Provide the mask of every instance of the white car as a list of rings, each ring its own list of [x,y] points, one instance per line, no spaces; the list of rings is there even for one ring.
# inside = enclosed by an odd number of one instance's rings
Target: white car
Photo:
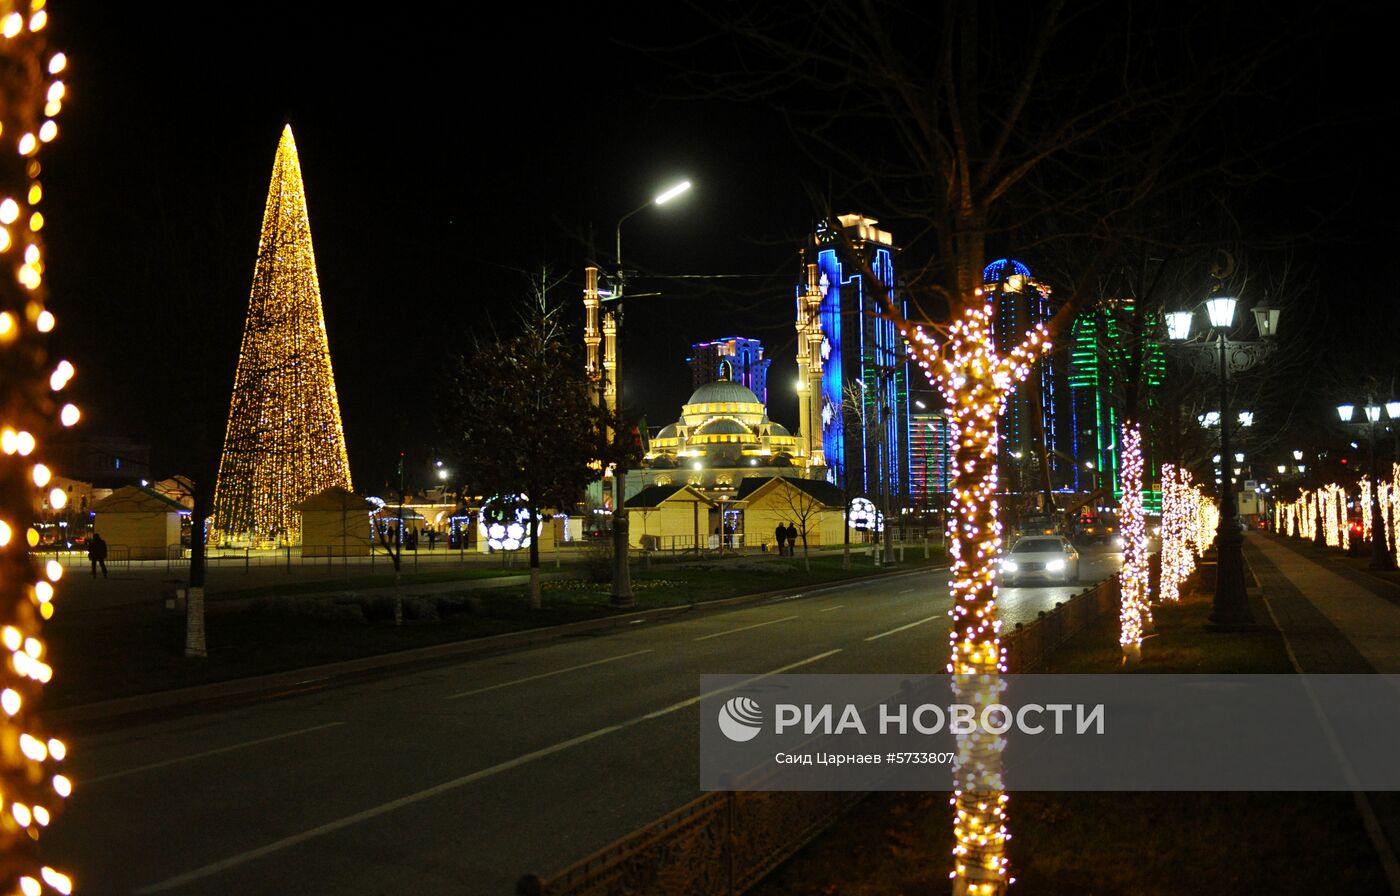
[[[1080,555],[1068,539],[1058,536],[1031,536],[1017,539],[1000,561],[1000,579],[1003,584],[1011,585],[1029,581],[1060,582],[1068,584],[1078,582]]]

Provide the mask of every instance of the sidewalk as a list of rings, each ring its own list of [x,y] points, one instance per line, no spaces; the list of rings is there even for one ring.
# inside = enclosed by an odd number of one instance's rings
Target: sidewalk
[[[1339,566],[1329,569],[1324,560],[1315,559],[1307,548],[1276,537],[1250,533],[1246,538],[1246,552],[1282,631],[1295,650],[1302,671],[1312,673],[1400,673],[1400,592],[1391,584]]]
[[[1248,562],[1264,590],[1265,601],[1294,656],[1299,672],[1359,674],[1400,672],[1400,590],[1388,582],[1339,564],[1329,568],[1329,555],[1301,543],[1283,537],[1249,533],[1245,545]],[[1400,792],[1354,793],[1357,809],[1391,885],[1391,893],[1400,894]]]

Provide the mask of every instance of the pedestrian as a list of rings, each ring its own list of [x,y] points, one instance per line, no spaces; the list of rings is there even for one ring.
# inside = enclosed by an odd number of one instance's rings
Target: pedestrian
[[[93,578],[97,578],[97,571],[100,564],[103,578],[107,578],[107,570],[105,562],[108,554],[108,545],[95,531],[89,544],[88,555],[91,565]]]
[[[433,529],[429,529],[427,533],[427,538],[430,552],[434,550],[437,537],[437,532]]]
[[[785,522],[779,522],[774,529],[775,541],[779,555],[783,556],[785,552],[784,546],[786,535]]]
[[[789,557],[795,556],[795,547],[798,535],[798,530],[790,521],[786,528],[787,552]]]

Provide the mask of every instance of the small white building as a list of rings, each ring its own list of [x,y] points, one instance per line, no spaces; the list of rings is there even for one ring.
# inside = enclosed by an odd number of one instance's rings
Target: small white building
[[[364,557],[369,555],[371,530],[370,516],[377,507],[366,498],[355,495],[340,486],[333,486],[293,506],[301,515],[301,551],[303,557]]]
[[[181,504],[149,489],[137,486],[125,486],[93,505],[94,529],[109,545],[109,560],[166,560],[171,550],[181,548],[181,514],[188,512]]]

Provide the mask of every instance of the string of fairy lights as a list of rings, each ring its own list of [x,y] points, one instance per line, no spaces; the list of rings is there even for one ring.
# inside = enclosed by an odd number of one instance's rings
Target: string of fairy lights
[[[898,321],[910,357],[945,399],[951,445],[955,446],[955,468],[946,541],[951,562],[952,621],[948,670],[953,676],[956,700],[982,708],[1000,700],[1006,666],[996,611],[998,559],[1003,546],[998,500],[998,420],[1011,394],[1050,345],[1044,325],[1036,325],[1014,349],[999,356],[992,336],[993,308],[986,293],[980,287],[974,292],[978,301],[951,324],[941,345],[920,326]],[[959,736],[954,767],[955,790],[949,802],[954,811],[954,868],[950,873],[956,892],[978,896],[995,896],[1012,883],[1006,857],[1008,800],[1001,773],[1002,738],[985,732]]]
[[[1140,659],[1144,627],[1150,623],[1149,586],[1149,560],[1142,487],[1143,461],[1141,429],[1137,421],[1125,420],[1121,429],[1122,448],[1119,480],[1121,497],[1119,514],[1120,530],[1123,541],[1123,557],[1120,572],[1120,643],[1126,662]]]
[[[0,102],[0,269],[9,275],[0,277],[0,637],[7,660],[0,669],[0,839],[0,892],[39,896],[43,892],[72,893],[72,879],[37,858],[37,842],[73,785],[57,768],[67,754],[63,742],[45,735],[36,713],[42,690],[53,676],[41,630],[43,621],[52,618],[62,567],[56,560],[40,562],[28,552],[39,543],[39,532],[27,523],[38,497],[45,494],[52,508],[64,507],[67,493],[53,484],[53,471],[41,460],[49,432],[76,424],[82,414],[74,404],[62,402],[61,394],[76,372],[67,360],[52,364],[46,347],[57,320],[45,306],[45,263],[39,234],[43,226],[40,151],[58,135],[56,119],[65,97],[65,55],[48,51],[44,33],[49,20],[44,0],[0,0],[0,87],[5,101]]]
[[[1312,541],[1320,540],[1328,546],[1346,550],[1351,547],[1352,532],[1351,507],[1356,506],[1359,513],[1360,539],[1368,542],[1378,530],[1394,563],[1396,545],[1400,543],[1400,464],[1392,464],[1390,479],[1373,483],[1369,476],[1362,476],[1353,494],[1341,483],[1327,483],[1315,489],[1302,491],[1295,500],[1278,504],[1276,529],[1284,535]],[[1379,505],[1381,519],[1374,518],[1373,497]]]
[[[1182,583],[1195,571],[1197,558],[1204,554],[1214,538],[1219,516],[1218,506],[1193,481],[1190,471],[1172,464],[1163,464],[1161,470],[1163,498],[1162,502],[1159,599],[1164,602],[1176,602],[1180,600]]]
[[[213,538],[246,537],[255,548],[299,542],[301,517],[293,508],[297,503],[332,486],[353,489],[330,355],[299,159],[292,131],[287,125],[280,138],[266,204],[249,305],[215,491]]]

